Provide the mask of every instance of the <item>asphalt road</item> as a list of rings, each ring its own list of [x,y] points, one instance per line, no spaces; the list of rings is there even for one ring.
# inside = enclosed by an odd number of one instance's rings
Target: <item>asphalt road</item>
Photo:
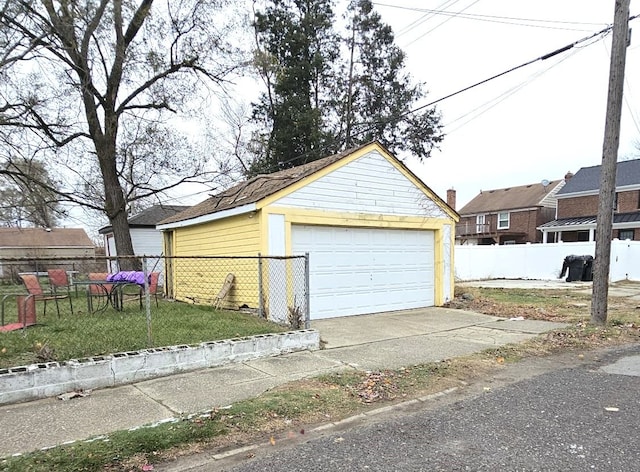
[[[414,411],[393,412],[354,424],[348,429],[331,429],[302,441],[296,440],[272,448],[267,444],[249,454],[237,454],[226,460],[207,461],[181,469],[193,471],[231,470],[248,472],[283,471],[635,471],[640,471],[640,344],[626,348],[587,355],[580,359],[575,353],[561,358],[536,359],[508,367],[496,376]]]

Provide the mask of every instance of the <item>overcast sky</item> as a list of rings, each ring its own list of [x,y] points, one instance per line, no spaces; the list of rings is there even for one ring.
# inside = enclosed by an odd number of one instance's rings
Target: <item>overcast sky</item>
[[[406,52],[408,69],[416,82],[424,83],[429,93],[425,103],[439,99],[473,84],[538,58],[580,40],[574,48],[544,61],[539,61],[453,97],[438,103],[446,136],[440,148],[421,164],[405,154],[398,156],[444,200],[448,188],[456,189],[458,210],[481,191],[563,178],[567,171],[576,172],[582,167],[601,164],[609,70],[611,34],[581,42],[613,22],[615,0],[382,0],[374,2],[376,9],[394,30],[397,44]],[[640,158],[636,145],[640,140],[640,18],[629,23],[633,30],[627,53],[619,159]],[[170,203],[193,204],[205,199],[208,192],[190,189]],[[630,15],[640,14],[640,0],[631,0]],[[336,14],[342,15],[344,0],[339,0]]]
[[[577,172],[581,167],[601,164],[609,69],[611,34],[582,42],[569,51],[535,63],[439,103],[446,137],[440,149],[423,163],[407,160],[408,166],[444,199],[448,188],[456,188],[458,210],[481,191],[563,178],[567,171]],[[393,27],[398,45],[407,53],[409,69],[417,81],[424,82],[429,93],[428,101],[435,100],[590,36],[613,22],[614,0],[383,0],[374,4],[386,22]],[[635,145],[640,139],[640,19],[630,22],[633,32],[627,54],[619,159],[640,157]],[[631,0],[631,16],[640,13],[640,0]]]

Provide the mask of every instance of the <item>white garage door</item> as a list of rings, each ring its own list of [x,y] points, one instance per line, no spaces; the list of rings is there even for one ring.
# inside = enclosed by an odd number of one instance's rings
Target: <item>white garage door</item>
[[[362,314],[430,306],[434,305],[434,231],[401,230],[293,225],[292,230],[292,246],[294,254],[310,253],[310,310],[312,319]]]

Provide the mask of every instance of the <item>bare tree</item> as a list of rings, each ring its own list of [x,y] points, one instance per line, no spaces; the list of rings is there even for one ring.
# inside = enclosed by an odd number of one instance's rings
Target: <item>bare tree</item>
[[[48,228],[54,227],[59,219],[65,216],[64,208],[60,204],[58,195],[54,189],[58,189],[58,183],[52,180],[42,163],[36,160],[23,158],[9,162],[4,170],[4,174],[0,175],[0,223],[9,227],[35,226]],[[45,189],[32,184],[33,179],[47,184],[52,190]]]
[[[242,62],[228,41],[232,25],[224,20],[238,15],[221,14],[226,0],[167,0],[165,4],[149,0],[0,0],[0,133],[4,142],[16,147],[26,143],[36,147],[54,169],[68,169],[64,174],[76,183],[74,188],[60,193],[60,197],[104,212],[113,228],[117,252],[122,255],[134,254],[127,219],[130,204],[168,190],[186,181],[211,179],[214,170],[206,164],[214,156],[197,151],[198,126],[176,126],[178,118],[200,116],[211,88],[220,89],[230,75]]]

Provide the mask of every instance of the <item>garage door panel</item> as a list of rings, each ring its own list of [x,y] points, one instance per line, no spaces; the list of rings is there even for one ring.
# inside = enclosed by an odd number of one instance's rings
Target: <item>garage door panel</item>
[[[434,238],[432,231],[401,230],[293,225],[292,230],[293,253],[310,253],[310,285],[311,313],[313,319],[420,307],[433,305]]]

